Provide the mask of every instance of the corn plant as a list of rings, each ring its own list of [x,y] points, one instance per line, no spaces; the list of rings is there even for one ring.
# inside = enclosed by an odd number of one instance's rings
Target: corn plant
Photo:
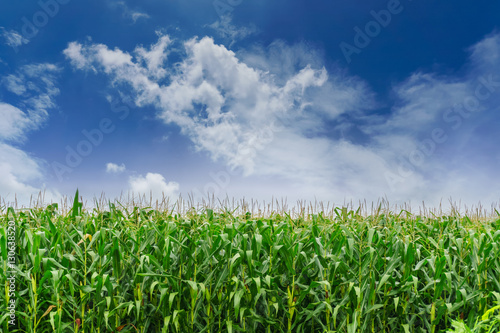
[[[0,294],[0,327],[3,332],[222,332],[447,332],[485,332],[498,330],[500,322],[496,313],[500,299],[500,220],[471,221],[467,216],[430,217],[390,212],[363,217],[358,212],[339,207],[333,216],[318,214],[293,218],[289,215],[274,213],[268,216],[236,215],[231,211],[193,210],[181,214],[144,207],[127,208],[110,203],[108,209],[84,210],[77,193],[71,211],[61,214],[56,204],[43,208],[20,210],[8,209],[1,214],[0,245],[2,251],[0,279],[6,292]],[[9,225],[15,225],[15,292],[8,279]],[[9,322],[9,305],[15,299],[15,325]]]

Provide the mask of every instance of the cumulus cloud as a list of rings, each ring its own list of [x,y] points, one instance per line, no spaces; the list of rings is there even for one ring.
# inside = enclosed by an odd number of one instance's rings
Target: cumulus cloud
[[[334,68],[327,72],[321,55],[306,44],[289,45],[278,41],[266,48],[256,47],[236,53],[208,37],[190,39],[183,43],[184,51],[176,56],[182,60],[167,67],[166,60],[173,42],[166,36],[160,36],[158,43],[149,49],[139,46],[131,53],[101,44],[71,43],[64,53],[77,68],[82,58],[87,59],[80,69],[94,69],[107,74],[115,86],[125,85],[132,88],[137,106],[153,105],[158,111],[158,117],[166,123],[176,123],[199,150],[208,152],[214,160],[221,160],[233,169],[241,169],[244,175],[273,176],[290,180],[302,193],[323,194],[322,198],[336,200],[363,198],[374,200],[384,195],[395,201],[426,200],[435,203],[451,194],[460,195],[468,191],[463,182],[454,183],[446,173],[448,157],[442,155],[437,142],[432,148],[427,140],[452,134],[432,131],[445,122],[443,116],[455,101],[465,106],[470,96],[474,96],[480,77],[498,66],[494,53],[499,54],[497,34],[477,44],[471,51],[471,67],[466,76],[442,76],[436,73],[417,72],[402,82],[395,84],[390,101],[390,113],[373,115],[370,111],[380,106],[366,82]],[[331,137],[327,122],[342,121],[350,118],[357,122],[354,126],[368,138],[365,142]],[[497,108],[498,90],[494,90],[480,108],[485,120]],[[487,68],[480,69],[481,55],[492,64]],[[466,170],[458,168],[454,174],[460,179],[465,179]],[[422,153],[426,163],[413,163],[412,159],[422,158]],[[409,155],[422,148],[423,142],[427,150]],[[478,129],[477,124],[462,128]],[[494,82],[489,88],[497,89]]]
[[[492,126],[500,126],[498,118],[500,95],[500,77],[494,69],[500,67],[500,34],[492,34],[477,43],[469,49],[470,61],[466,64],[462,75],[439,75],[435,73],[416,72],[406,80],[394,86],[395,102],[391,113],[385,121],[369,123],[362,129],[373,138],[372,145],[379,148],[387,161],[391,161],[392,170],[384,175],[391,179],[393,188],[405,187],[414,188],[411,183],[416,182],[425,185],[427,197],[435,202],[442,197],[458,197],[471,202],[474,198],[484,198],[485,202],[497,201],[500,197],[500,191],[491,189],[489,184],[496,175],[495,157],[491,155],[492,142],[500,139],[498,132],[488,130]]]
[[[114,173],[116,174],[124,172],[126,169],[125,165],[123,163],[120,165],[118,165],[114,163],[107,163],[106,166],[106,172],[109,173]]]
[[[130,190],[135,194],[148,196],[152,194],[153,198],[160,199],[164,197],[173,197],[179,195],[179,184],[175,182],[166,182],[165,178],[161,174],[155,173],[147,173],[146,176],[138,175],[140,176],[130,176],[129,181]]]
[[[309,89],[324,85],[328,78],[325,68],[314,68],[306,66],[282,82],[277,82],[272,74],[253,68],[238,60],[233,52],[220,45],[216,45],[211,38],[192,39],[185,42],[185,59],[176,65],[177,70],[165,70],[162,75],[168,75],[169,84],[162,84],[158,78],[158,65],[165,60],[156,61],[160,49],[165,54],[169,39],[161,37],[157,45],[147,53],[143,47],[135,49],[135,58],[119,49],[111,50],[102,44],[80,45],[82,51],[75,56],[65,53],[71,61],[82,56],[92,62],[87,64],[86,68],[95,67],[110,75],[115,83],[129,83],[137,93],[136,100],[137,105],[153,104],[160,110],[159,117],[168,123],[172,122],[178,124],[186,135],[190,136],[198,149],[210,151],[214,159],[224,159],[234,167],[242,167],[247,173],[252,171],[252,161],[242,159],[238,150],[245,146],[254,134],[283,118],[299,117],[308,107],[307,94]],[[70,44],[69,48],[74,49],[74,45]]]
[[[52,64],[38,64],[34,65],[26,65],[20,68],[16,73],[5,76],[0,81],[5,86],[7,90],[18,96],[18,107],[0,102],[0,111],[5,117],[2,126],[4,139],[22,139],[24,134],[29,130],[34,130],[39,128],[45,121],[48,116],[48,110],[56,107],[54,99],[59,93],[59,89],[55,85],[57,75],[60,71],[60,68]]]
[[[111,0],[113,1],[108,1],[109,5],[113,8],[119,8],[120,11],[121,9],[122,15],[123,17],[130,20],[135,24],[139,19],[149,19],[150,15],[147,14],[140,11],[131,9],[125,1],[117,1]]]
[[[488,73],[492,66],[497,66],[500,62],[500,43],[499,32],[495,31],[488,35],[483,39],[469,48],[470,57],[471,61],[473,67],[483,72]]]
[[[44,189],[44,185],[40,184],[43,180],[43,162],[31,156],[17,146],[25,140],[29,132],[40,128],[48,117],[48,111],[56,106],[54,99],[59,92],[55,85],[57,73],[61,70],[56,66],[51,64],[36,64],[22,66],[15,74],[8,75],[1,80],[6,89],[18,97],[18,102],[16,106],[0,101],[0,160],[0,194],[6,201],[13,201],[16,197],[22,204],[28,204],[31,197],[35,197]],[[60,196],[57,191],[47,190],[47,200],[57,200]]]

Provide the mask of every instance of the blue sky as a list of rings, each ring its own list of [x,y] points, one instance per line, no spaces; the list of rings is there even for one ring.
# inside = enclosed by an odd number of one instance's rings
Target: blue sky
[[[0,195],[3,200],[26,202],[42,189],[50,201],[73,194],[77,187],[87,199],[105,193],[110,199],[122,193],[152,193],[154,197],[192,195],[199,200],[206,195],[263,200],[286,197],[290,203],[299,199],[335,202],[387,199],[393,203],[424,201],[432,206],[450,200],[489,205],[500,201],[500,130],[500,3],[492,1],[445,1],[407,0],[338,2],[332,1],[253,1],[243,0],[189,1],[44,0],[0,3]]]

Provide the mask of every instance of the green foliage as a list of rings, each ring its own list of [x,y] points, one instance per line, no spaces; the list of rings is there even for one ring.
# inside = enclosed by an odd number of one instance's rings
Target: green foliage
[[[6,293],[0,293],[0,329],[5,332],[336,332],[496,332],[500,327],[498,308],[500,300],[500,228],[497,222],[472,222],[468,217],[446,216],[431,219],[407,214],[382,214],[366,217],[344,208],[336,209],[336,218],[326,218],[321,214],[293,219],[289,216],[254,217],[249,213],[238,217],[227,211],[219,213],[209,209],[202,213],[190,212],[182,216],[136,206],[131,213],[110,203],[109,211],[84,211],[77,192],[69,215],[59,215],[57,205],[17,212],[10,208],[1,216],[0,241],[2,252],[0,279]],[[7,278],[7,233],[9,222],[16,225],[16,326],[9,326],[6,317],[9,300],[9,284]]]
[[[500,305],[499,305],[487,310],[481,317],[477,319],[475,324],[472,329],[467,326],[462,320],[454,321],[453,320],[452,325],[453,329],[446,332],[448,333],[478,333],[482,332],[486,333],[499,332],[500,330],[500,313],[495,316],[493,314],[500,309]]]

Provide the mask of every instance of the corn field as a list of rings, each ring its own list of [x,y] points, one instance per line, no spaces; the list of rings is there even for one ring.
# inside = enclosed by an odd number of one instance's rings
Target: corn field
[[[0,278],[6,292],[0,293],[0,328],[3,332],[276,332],[498,332],[500,328],[500,218],[477,222],[466,216],[423,217],[404,212],[362,216],[353,210],[337,207],[335,216],[325,217],[322,213],[299,217],[276,213],[266,217],[254,216],[250,213],[235,216],[231,211],[194,210],[181,214],[138,207],[127,209],[110,203],[107,211],[83,209],[77,199],[69,213],[60,214],[56,204],[40,209],[21,210],[7,209],[1,215],[0,241],[3,271]],[[15,281],[10,278],[9,271],[14,271]]]

